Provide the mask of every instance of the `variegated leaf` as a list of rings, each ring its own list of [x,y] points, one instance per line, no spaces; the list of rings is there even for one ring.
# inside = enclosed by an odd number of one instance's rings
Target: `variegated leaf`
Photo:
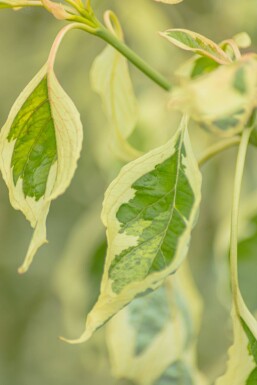
[[[179,129],[172,139],[166,144],[149,152],[149,153],[125,166],[107,190],[103,206],[102,219],[107,229],[108,248],[104,272],[99,299],[88,316],[86,323],[86,329],[81,338],[72,342],[81,342],[89,339],[93,332],[115,314],[135,297],[150,289],[158,288],[168,275],[175,272],[182,262],[186,255],[192,229],[196,221],[198,213],[200,200],[201,177],[191,147],[187,130],[185,117]]]
[[[154,292],[135,300],[121,311],[112,319],[107,327],[107,345],[109,352],[113,375],[118,378],[126,378],[139,385],[166,385],[181,383],[196,385],[207,384],[197,367],[196,362],[195,340],[198,334],[202,307],[200,298],[192,279],[188,265],[183,264],[176,275],[168,278],[163,286]]]
[[[229,64],[231,61],[224,51],[220,48],[218,44],[215,43],[209,39],[197,33],[188,30],[182,29],[171,29],[159,34],[178,47],[191,52],[198,54],[202,56],[208,57],[220,64]]]
[[[58,82],[53,71],[48,69],[47,63],[36,75],[20,95],[14,104],[7,120],[1,131],[0,142],[0,166],[3,177],[9,190],[10,200],[14,208],[22,211],[35,230],[24,262],[19,270],[20,274],[27,270],[37,250],[46,240],[46,219],[51,201],[64,192],[69,184],[74,173],[81,148],[82,138],[82,127],[78,113],[73,103]]]
[[[257,80],[257,61],[250,57],[244,57],[239,61],[226,66],[221,66],[207,74],[198,77],[193,80],[189,79],[182,84],[173,91],[170,106],[186,112],[204,128],[222,136],[229,136],[234,135],[242,131],[249,119],[256,104],[257,96],[256,88]]]

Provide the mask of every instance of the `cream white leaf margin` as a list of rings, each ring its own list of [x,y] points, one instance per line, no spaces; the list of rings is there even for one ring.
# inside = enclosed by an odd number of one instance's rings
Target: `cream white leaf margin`
[[[199,55],[208,57],[221,64],[229,64],[231,61],[227,54],[223,51],[219,45],[204,36],[192,31],[184,29],[170,29],[164,32],[160,32],[160,35],[176,46],[187,51],[190,51]]]
[[[24,262],[18,271],[22,273],[26,272],[30,265],[36,252],[40,246],[46,242],[46,218],[50,207],[51,201],[64,192],[69,185],[74,173],[81,150],[83,133],[79,114],[75,106],[72,101],[62,88],[57,80],[53,70],[53,64],[58,47],[65,33],[69,30],[73,28],[72,24],[60,31],[53,45],[48,61],[31,81],[20,95],[14,104],[0,134],[0,168],[4,179],[9,191],[10,202],[14,208],[21,211],[34,229],[34,231]],[[7,141],[8,136],[13,122],[18,113],[30,95],[46,76],[47,81],[48,95],[52,118],[54,125],[57,150],[57,159],[51,166],[44,195],[38,200],[28,196],[26,197],[23,191],[21,177],[16,184],[14,183],[11,163],[16,140]]]
[[[242,325],[242,320],[246,324],[252,334],[255,344],[257,343],[257,323],[253,316],[249,312],[244,303],[239,292],[238,297],[241,303],[239,311],[236,311],[234,306],[231,314],[233,321],[234,342],[228,352],[229,356],[226,373],[216,381],[215,385],[225,385],[229,384],[238,385],[253,385],[257,382],[250,382],[250,376],[255,370],[256,372],[257,364],[256,360],[251,352],[250,343],[249,339]]]
[[[197,368],[195,342],[199,332],[202,312],[202,301],[193,281],[188,264],[184,262],[175,276],[168,277],[162,287],[151,293],[141,298],[135,299],[126,307],[113,317],[107,326],[106,331],[107,346],[109,352],[113,375],[118,378],[126,378],[139,385],[164,384],[161,379],[164,375],[167,384],[175,380],[179,382],[185,376],[190,379],[190,385],[206,385],[207,381]],[[179,376],[168,379],[169,370],[174,372]],[[176,367],[179,363],[181,371],[176,372]],[[140,345],[145,349],[138,350]]]
[[[91,82],[93,90],[100,95],[101,99],[112,129],[111,144],[114,152],[121,160],[128,161],[135,159],[141,154],[128,143],[127,139],[132,133],[137,122],[138,114],[137,105],[130,77],[127,60],[116,50],[112,47],[108,45],[99,56],[97,56],[93,63],[90,75]],[[123,35],[121,27],[117,18],[111,11],[105,12],[105,22],[113,34],[121,40],[123,40]],[[114,28],[112,23],[116,23]]]
[[[187,117],[184,117],[180,127],[175,135],[164,145],[153,150],[122,168],[120,173],[107,189],[103,203],[102,220],[107,230],[107,235],[108,247],[101,287],[100,295],[97,302],[87,317],[85,330],[81,337],[75,340],[65,340],[71,343],[80,343],[89,339],[95,331],[138,295],[143,293],[149,289],[155,289],[159,287],[167,276],[175,272],[185,258],[188,248],[191,232],[197,218],[201,196],[201,175],[199,171],[198,166],[191,148],[190,140],[187,131]],[[133,183],[153,170],[176,153],[176,147],[182,139],[186,154],[182,161],[185,171],[185,175],[188,180],[194,195],[194,201],[184,230],[180,238],[178,239],[174,256],[170,264],[161,270],[156,272],[148,273],[143,279],[138,278],[125,285],[123,289],[117,293],[113,288],[113,280],[109,277],[111,264],[120,253],[132,246],[137,245],[138,237],[130,236],[124,234],[120,234],[120,223],[116,216],[119,209],[122,205],[130,200],[135,194],[135,190],[131,187]],[[142,223],[142,227],[138,229],[139,233],[143,231],[146,224]],[[126,268],[122,273],[126,275]],[[142,258],[139,253],[138,257]]]

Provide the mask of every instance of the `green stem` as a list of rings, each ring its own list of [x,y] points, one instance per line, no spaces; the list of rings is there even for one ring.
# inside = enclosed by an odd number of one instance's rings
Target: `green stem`
[[[200,167],[202,166],[209,160],[216,155],[231,147],[233,147],[239,144],[242,138],[238,137],[234,137],[232,138],[225,139],[214,144],[205,150],[198,160],[198,164]]]
[[[103,26],[101,25],[99,29],[96,30],[95,35],[99,37],[105,41],[112,46],[122,54],[142,72],[162,88],[167,91],[171,90],[171,85],[168,80],[150,66],[142,59],[138,55]]]
[[[233,296],[235,300],[235,306],[238,311],[238,300],[237,302],[239,288],[238,283],[238,269],[237,258],[238,236],[238,224],[239,208],[241,188],[243,175],[246,156],[249,140],[252,129],[252,127],[247,127],[243,132],[239,148],[237,160],[236,165],[235,177],[234,182],[234,188],[232,204],[231,221],[230,249],[230,269],[232,292]]]

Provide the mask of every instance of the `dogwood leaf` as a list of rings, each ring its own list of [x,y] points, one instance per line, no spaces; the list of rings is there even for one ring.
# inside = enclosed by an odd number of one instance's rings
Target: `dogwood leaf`
[[[200,198],[201,177],[191,147],[186,126],[186,118],[184,118],[178,131],[168,143],[151,151],[147,154],[130,163],[123,168],[117,178],[112,182],[107,191],[103,205],[102,218],[107,230],[108,249],[99,299],[87,318],[86,329],[80,339],[70,342],[81,342],[87,340],[94,331],[138,295],[143,293],[149,289],[154,289],[160,286],[165,278],[170,274],[175,272],[185,257],[188,247],[191,232],[197,218]]]
[[[27,270],[37,250],[46,240],[46,217],[52,200],[65,191],[73,176],[81,149],[82,137],[82,127],[78,113],[73,103],[58,82],[53,71],[48,69],[47,63],[31,81],[20,95],[14,104],[7,120],[1,131],[0,142],[0,168],[9,191],[10,201],[14,208],[22,211],[35,230],[24,262],[19,270],[20,274]]]

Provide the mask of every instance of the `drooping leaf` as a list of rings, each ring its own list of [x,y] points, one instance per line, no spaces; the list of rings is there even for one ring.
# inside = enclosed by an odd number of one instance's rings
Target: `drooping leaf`
[[[201,301],[192,279],[188,265],[183,264],[175,276],[167,278],[165,284],[155,291],[140,298],[134,300],[111,320],[107,327],[107,345],[109,352],[113,375],[118,378],[124,378],[129,379],[137,385],[158,385],[185,384],[200,385],[207,383],[197,368],[196,359],[195,341],[198,334],[201,316]]]
[[[80,339],[72,342],[81,342],[87,340],[94,331],[138,295],[148,290],[157,288],[169,274],[174,273],[180,265],[186,254],[192,229],[197,219],[200,199],[201,177],[191,148],[186,126],[186,118],[184,118],[176,135],[166,144],[149,152],[149,153],[125,166],[107,190],[103,206],[102,219],[107,229],[108,249],[99,299],[87,318],[86,329]]]
[[[24,262],[19,271],[21,273],[27,270],[37,250],[46,240],[46,219],[51,201],[64,192],[68,186],[74,173],[81,148],[82,138],[82,127],[78,113],[73,103],[58,82],[53,71],[48,71],[47,63],[32,80],[20,95],[14,104],[7,120],[1,131],[0,144],[0,166],[3,177],[9,190],[10,201],[14,208],[22,211],[35,230]]]
[[[226,66],[221,66],[211,72],[193,79],[188,79],[183,82],[180,87],[175,88],[172,94],[170,106],[186,112],[205,129],[222,136],[229,136],[234,135],[242,131],[249,119],[256,104],[257,65],[257,61],[252,58],[245,57],[239,61]]]
[[[191,52],[198,54],[202,56],[208,57],[220,64],[229,64],[231,61],[224,51],[220,48],[218,44],[215,43],[209,39],[197,33],[188,30],[182,29],[171,29],[159,34],[178,47]]]
[[[127,138],[131,135],[136,125],[138,113],[136,101],[129,73],[127,59],[111,46],[107,46],[101,54],[95,58],[91,71],[91,82],[93,90],[99,94],[102,100],[103,105],[109,120],[112,131],[112,135],[111,139],[114,152],[121,160],[129,161],[138,157],[141,153],[136,150],[127,142]],[[122,36],[117,34],[118,39],[122,39]]]

